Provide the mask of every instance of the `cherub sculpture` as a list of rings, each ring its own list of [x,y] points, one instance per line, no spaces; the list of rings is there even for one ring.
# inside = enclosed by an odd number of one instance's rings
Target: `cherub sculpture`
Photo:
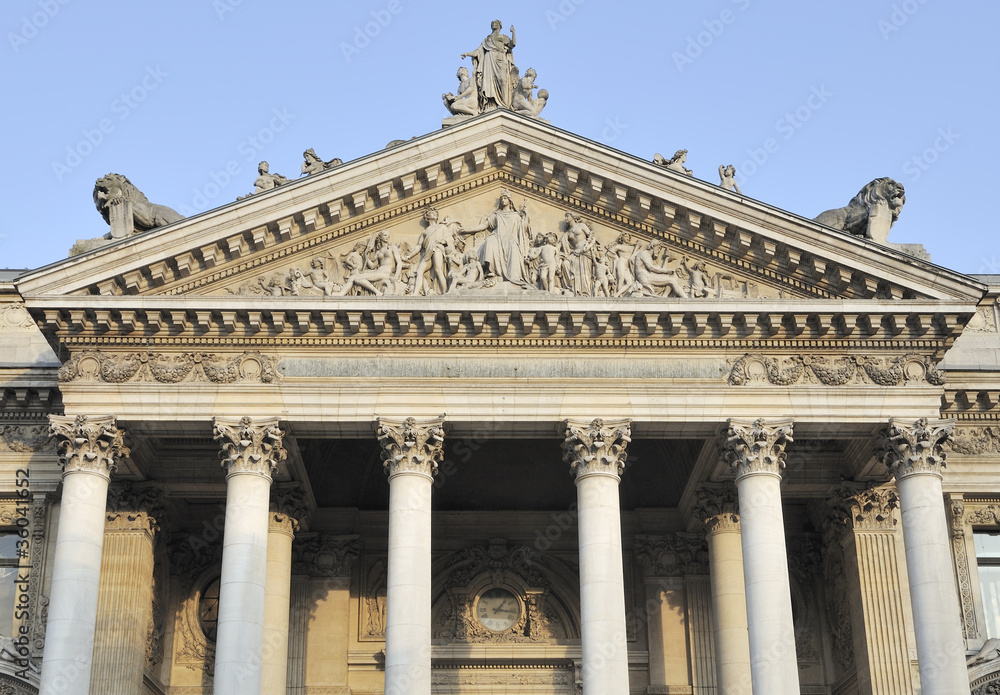
[[[720,165],[718,169],[721,181],[720,186],[727,190],[735,190],[738,194],[742,194],[735,179],[736,171],[735,166],[731,164],[729,165]]]

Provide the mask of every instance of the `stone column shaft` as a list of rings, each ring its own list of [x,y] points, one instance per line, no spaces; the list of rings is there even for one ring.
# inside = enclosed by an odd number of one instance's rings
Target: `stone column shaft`
[[[891,421],[881,458],[895,478],[899,496],[903,537],[913,613],[922,695],[958,695],[969,692],[968,674],[965,662],[965,645],[961,629],[961,615],[953,572],[948,529],[942,487],[942,471],[945,466],[944,443],[952,437],[954,421],[921,419],[908,428]]]
[[[727,441],[727,457],[735,470],[739,501],[751,673],[753,693],[772,695],[799,695],[799,684],[780,488],[785,446],[791,439],[792,421],[769,424],[760,419],[752,423],[730,420]]]
[[[128,484],[114,487],[109,498],[103,550],[97,621],[90,692],[111,695],[143,695],[143,672],[146,665],[147,630],[152,620],[154,553],[153,543],[158,521],[149,513],[160,496],[155,488],[134,488]]]
[[[294,533],[293,522],[288,516],[271,513],[267,542],[264,613],[262,681],[261,693],[282,693],[286,689],[288,668],[288,651],[291,581],[292,544]]]
[[[214,418],[214,437],[223,444],[223,466],[227,469],[227,492],[215,665],[214,695],[255,695],[261,692],[269,499],[272,471],[286,454],[281,445],[282,435],[276,419],[255,423],[246,416],[238,421],[226,418]]]
[[[431,500],[434,474],[443,455],[443,416],[432,421],[419,423],[411,417],[402,421],[379,418],[377,424],[383,459],[389,482],[389,511],[386,626],[385,695],[431,695]]]
[[[630,440],[630,425],[628,421],[605,421],[596,419],[589,423],[566,421],[564,425],[564,456],[576,478],[578,497],[578,523],[581,594],[581,634],[583,665],[583,687],[585,695],[627,695],[629,691],[628,658],[625,613],[619,486],[626,459],[625,447]]]
[[[60,458],[64,468],[63,487],[53,565],[45,648],[39,692],[43,695],[85,695],[89,694],[97,613],[108,486],[117,461],[129,455],[113,417],[98,418],[50,416],[52,434],[59,439]]]
[[[750,662],[746,599],[740,528],[738,520],[728,528],[717,526],[707,534],[715,632],[717,680],[720,695],[751,695]]]

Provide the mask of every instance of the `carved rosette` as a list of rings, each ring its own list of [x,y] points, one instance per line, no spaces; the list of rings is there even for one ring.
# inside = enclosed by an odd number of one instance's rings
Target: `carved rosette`
[[[892,531],[898,522],[894,512],[898,507],[898,496],[896,490],[890,487],[874,485],[860,491],[855,487],[845,484],[836,490],[830,502],[829,522],[831,536],[842,537],[845,530],[864,531]]]
[[[911,427],[901,426],[894,419],[890,419],[888,429],[879,454],[879,458],[897,480],[913,474],[932,474],[941,477],[942,469],[946,466],[944,446],[952,440],[955,424],[955,420],[950,420],[921,418]]]
[[[751,474],[765,473],[780,476],[785,464],[785,446],[792,441],[793,420],[786,420],[768,423],[761,417],[752,422],[730,419],[724,445],[724,457],[735,472],[737,480]]]
[[[619,480],[624,471],[627,457],[626,447],[631,440],[631,421],[627,419],[607,420],[598,418],[589,422],[581,421],[565,420],[563,427],[564,440],[561,446],[564,453],[563,458],[570,466],[570,471],[578,480],[591,475],[604,475],[613,477]]]
[[[280,485],[272,486],[270,500],[269,531],[277,531],[292,535],[300,530],[300,524],[309,516],[309,509],[305,499],[305,495],[300,485],[296,483],[292,485]]]
[[[376,417],[376,424],[378,441],[381,447],[381,457],[384,464],[384,470],[390,479],[399,473],[418,473],[432,478],[438,471],[438,463],[443,460],[444,427],[444,414],[437,418],[421,421],[411,417],[401,420]]]
[[[695,491],[695,500],[691,513],[693,517],[704,524],[705,532],[709,535],[717,532],[732,531],[740,532],[739,504],[737,491],[733,483],[727,483],[721,486],[702,486]]]
[[[124,432],[117,428],[115,416],[89,417],[85,415],[78,415],[74,417],[51,415],[50,420],[50,432],[57,440],[60,462],[63,467],[64,475],[80,471],[98,474],[110,480],[110,474],[116,470],[118,461],[129,457],[130,451],[124,444],[123,438]]]
[[[220,456],[223,466],[227,471],[227,476],[248,473],[260,475],[269,478],[277,468],[278,463],[287,457],[287,453],[282,444],[284,433],[279,427],[277,418],[270,418],[254,422],[252,418],[245,416],[239,419],[219,417],[213,418],[213,438],[221,443],[222,449]]]

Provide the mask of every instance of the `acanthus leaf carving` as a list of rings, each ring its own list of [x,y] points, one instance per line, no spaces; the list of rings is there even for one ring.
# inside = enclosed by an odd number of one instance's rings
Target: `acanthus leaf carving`
[[[90,417],[81,414],[74,417],[50,415],[50,431],[58,442],[59,458],[65,472],[82,471],[97,473],[109,479],[112,472],[116,470],[118,461],[127,458],[130,453],[123,440],[124,432],[117,427],[116,420],[114,416]]]
[[[627,419],[606,420],[597,417],[589,422],[582,421],[564,420],[563,431],[564,440],[561,445],[564,461],[570,465],[570,470],[578,479],[584,476],[594,474],[612,475],[619,478],[624,472],[627,456],[626,448],[631,439],[631,421]]]
[[[439,461],[443,461],[444,430],[443,426],[445,415],[428,420],[419,421],[411,417],[402,420],[376,417],[376,424],[378,441],[381,447],[381,456],[386,474],[390,477],[403,472],[417,472],[427,476],[437,475]]]
[[[164,494],[164,487],[154,483],[136,484],[126,481],[111,485],[108,492],[106,528],[121,530],[145,530],[154,536],[160,529],[160,520],[165,519]]]
[[[945,445],[953,436],[955,420],[948,420],[921,418],[911,426],[902,425],[893,419],[889,420],[889,426],[878,453],[879,458],[897,479],[913,474],[924,473],[940,474],[946,463]]]
[[[717,531],[734,530],[738,531],[740,527],[739,505],[738,494],[734,484],[730,482],[717,486],[702,485],[695,492],[695,501],[690,514],[698,521],[704,523],[704,529],[708,534]]]
[[[59,382],[82,381],[112,383],[144,382],[172,384],[184,382],[206,381],[217,384],[250,383],[273,384],[280,379],[276,357],[250,351],[234,356],[227,356],[210,353],[187,353],[171,355],[147,352],[123,353],[105,353],[101,351],[85,351],[73,355],[58,371]]]
[[[830,503],[829,522],[833,527],[839,527],[844,530],[869,531],[889,531],[895,528],[898,521],[894,512],[898,507],[898,495],[895,489],[887,486],[873,485],[860,490],[855,486],[845,483],[835,491]]]
[[[220,457],[228,475],[243,473],[253,473],[269,477],[277,470],[277,465],[287,457],[287,452],[282,445],[284,433],[279,427],[277,418],[260,419],[255,423],[252,418],[245,416],[238,419],[221,417],[213,417],[213,438],[221,443]]]
[[[723,447],[724,457],[736,474],[737,480],[745,475],[762,472],[780,475],[780,471],[785,467],[785,446],[792,442],[793,422],[789,420],[766,422],[762,417],[751,422],[734,419],[728,420],[728,428]]]

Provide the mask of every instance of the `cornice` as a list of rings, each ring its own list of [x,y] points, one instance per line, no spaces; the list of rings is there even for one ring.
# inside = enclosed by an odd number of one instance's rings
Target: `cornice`
[[[267,298],[227,297],[30,297],[28,308],[50,340],[70,345],[153,344],[159,341],[177,344],[251,344],[255,341],[324,340],[501,339],[577,340],[595,343],[621,339],[658,340],[666,343],[717,344],[732,349],[751,349],[755,346],[874,346],[880,349],[942,351],[951,345],[975,312],[975,306],[928,301],[720,300],[689,300],[635,299],[625,302],[594,298],[470,297],[372,298],[366,301],[293,297]]]
[[[669,172],[648,162],[550,126],[498,111],[345,164],[326,172],[89,253],[27,273],[16,281],[21,294],[110,293],[114,291],[153,293],[244,262],[248,255],[295,247],[318,233],[345,233],[350,225],[367,226],[441,197],[450,185],[457,193],[465,186],[494,177],[624,225],[645,225],[648,230],[713,253],[726,254],[745,269],[781,276],[835,296],[952,297],[966,301],[980,298],[987,287],[970,278],[920,261],[874,243],[835,232],[803,218],[703,182]]]

